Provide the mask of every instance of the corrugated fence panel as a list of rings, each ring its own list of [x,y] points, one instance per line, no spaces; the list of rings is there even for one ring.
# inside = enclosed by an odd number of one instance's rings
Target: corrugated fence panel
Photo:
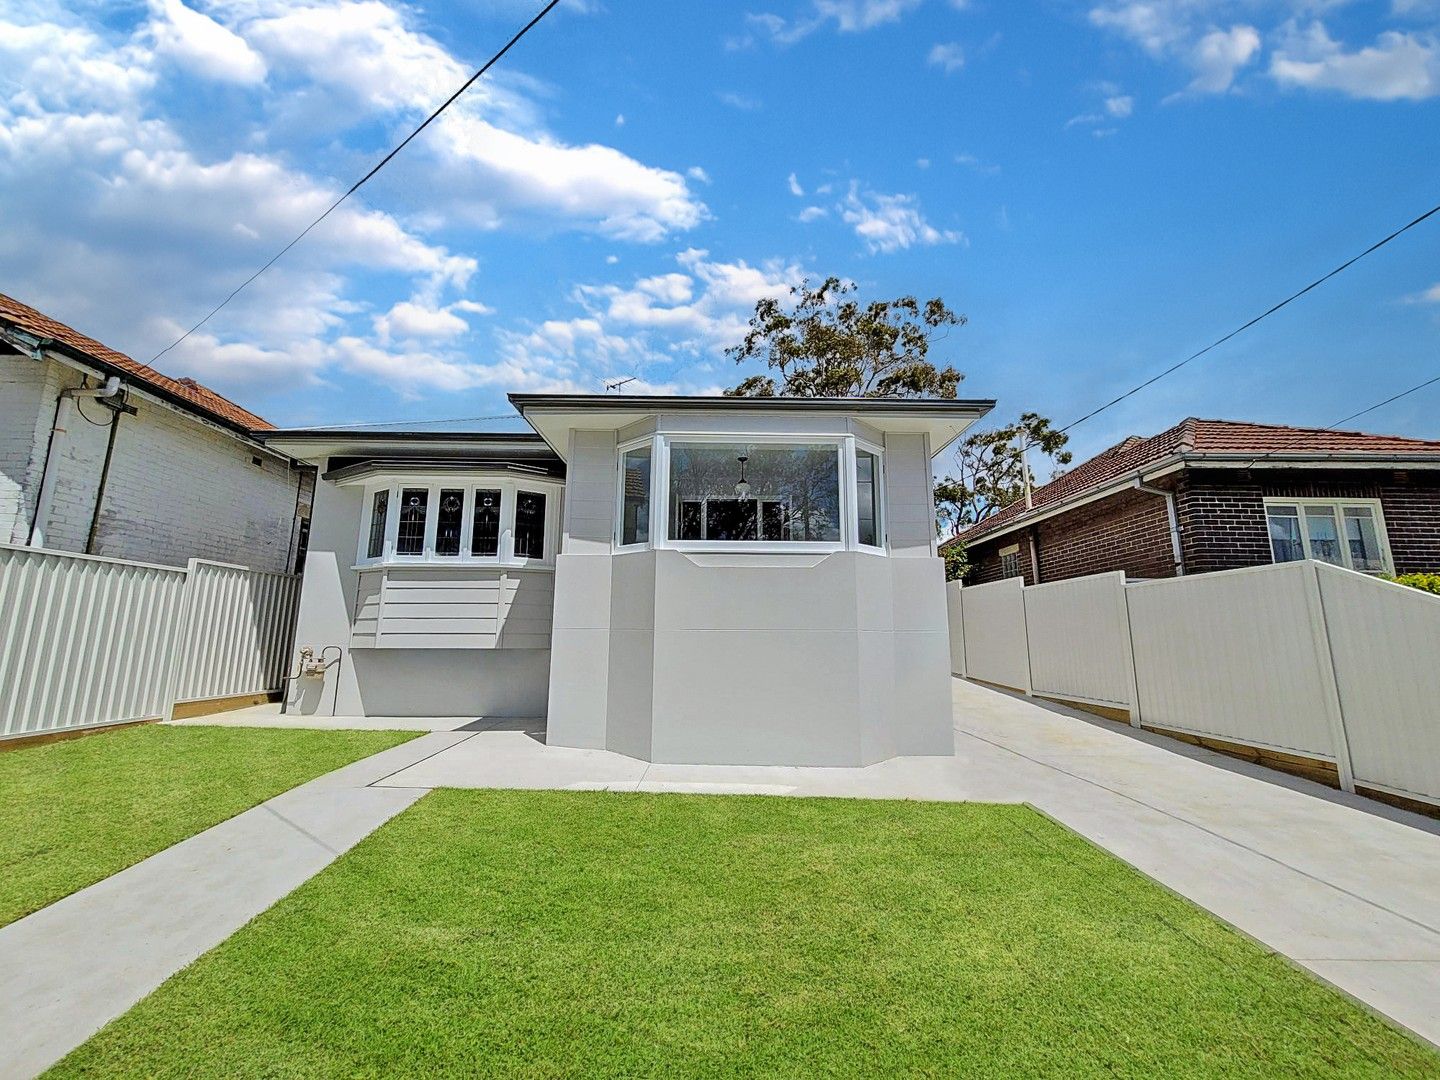
[[[952,675],[966,676],[964,632],[963,621],[963,587],[959,581],[946,582],[947,615]]]
[[[1320,586],[1355,783],[1440,803],[1440,597],[1338,568],[1319,566]]]
[[[1011,688],[1029,691],[1029,669],[1022,578],[1016,577],[987,584],[969,587],[964,590],[962,613],[966,671],[969,677]]]
[[[176,701],[190,701],[262,693],[279,689],[284,673],[299,592],[299,576],[252,571],[242,567],[197,560],[191,563]]]
[[[176,631],[187,574],[178,569],[0,545],[0,736],[13,736],[158,717],[167,712]]]
[[[1029,587],[1024,592],[1033,692],[1122,707],[1128,706],[1131,690],[1129,655],[1130,645],[1123,572],[1116,572]]]
[[[1317,637],[1309,597],[1311,566],[1305,563],[1292,563],[1133,584],[1127,587],[1142,720],[1145,724],[1334,760],[1326,686],[1318,651],[1324,640]]]

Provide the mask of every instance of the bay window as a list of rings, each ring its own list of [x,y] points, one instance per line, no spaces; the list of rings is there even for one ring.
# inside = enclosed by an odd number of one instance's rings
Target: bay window
[[[1367,573],[1387,573],[1390,566],[1380,505],[1376,500],[1299,500],[1265,499],[1266,515],[1273,561],[1277,563],[1305,559],[1315,559]]]
[[[718,549],[793,551],[838,550],[850,547],[884,548],[882,454],[878,447],[860,446],[853,437],[806,437],[661,435],[619,449],[617,547],[656,546],[689,550]]]
[[[358,552],[358,565],[490,563],[499,565],[548,564],[554,561],[561,487],[558,482],[493,478],[472,483],[452,475],[428,479],[403,476],[368,482]]]

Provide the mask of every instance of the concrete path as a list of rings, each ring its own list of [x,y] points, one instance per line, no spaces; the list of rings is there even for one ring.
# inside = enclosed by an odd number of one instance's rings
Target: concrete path
[[[340,769],[291,790],[0,930],[0,1078],[30,1077],[48,1067],[181,969],[332,862],[335,858],[423,795],[418,789],[367,786],[469,737],[468,732],[428,734]]]
[[[1028,802],[1257,940],[1440,1046],[1440,822],[1111,723],[955,680],[957,755],[953,758],[900,758],[862,769],[651,765],[612,753],[544,747],[536,725],[498,725],[380,782],[383,786],[565,788]]]
[[[278,702],[180,720],[164,721],[170,726],[214,726],[357,730],[471,731],[486,728],[496,721],[470,716],[449,717],[327,716],[310,716],[293,713],[281,714]]]

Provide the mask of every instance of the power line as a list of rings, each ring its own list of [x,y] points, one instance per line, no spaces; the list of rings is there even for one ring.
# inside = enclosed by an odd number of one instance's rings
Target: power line
[[[243,282],[193,326],[173,342],[152,357],[151,364],[177,346],[203,326],[241,292],[277,262],[336,209],[375,175],[462,95],[550,12],[561,0],[550,0],[547,4],[498,51],[422,122],[365,174],[262,266]]]
[[[1343,425],[1425,388],[1440,383],[1440,373],[1403,391],[1349,415],[1318,430],[1323,431],[1333,431]],[[1296,443],[1288,446],[1278,447],[1251,459],[1243,468],[1252,468],[1257,462],[1296,447],[1300,444]]]
[[[1057,433],[1065,433],[1177,371],[1262,321],[1347,269],[1359,261],[1440,212],[1440,205],[1436,205],[1337,267],[1210,344],[1061,428]],[[1032,441],[1025,447],[1026,451],[1038,444]]]
[[[415,426],[502,420],[512,420],[517,421],[523,418],[512,412],[505,414],[424,420],[377,422],[339,424],[311,427],[303,429],[309,431],[324,431],[331,430],[340,431],[408,425]]]

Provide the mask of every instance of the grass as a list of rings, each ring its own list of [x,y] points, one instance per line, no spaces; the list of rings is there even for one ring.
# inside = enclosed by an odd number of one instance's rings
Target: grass
[[[0,753],[0,925],[5,925],[309,779],[412,738],[414,733],[361,731],[341,732],[148,725]]]
[[[1014,806],[603,793],[442,791],[429,795],[68,1056],[55,1070],[56,1077],[805,1076],[1437,1076],[1440,1057],[1032,810]]]

